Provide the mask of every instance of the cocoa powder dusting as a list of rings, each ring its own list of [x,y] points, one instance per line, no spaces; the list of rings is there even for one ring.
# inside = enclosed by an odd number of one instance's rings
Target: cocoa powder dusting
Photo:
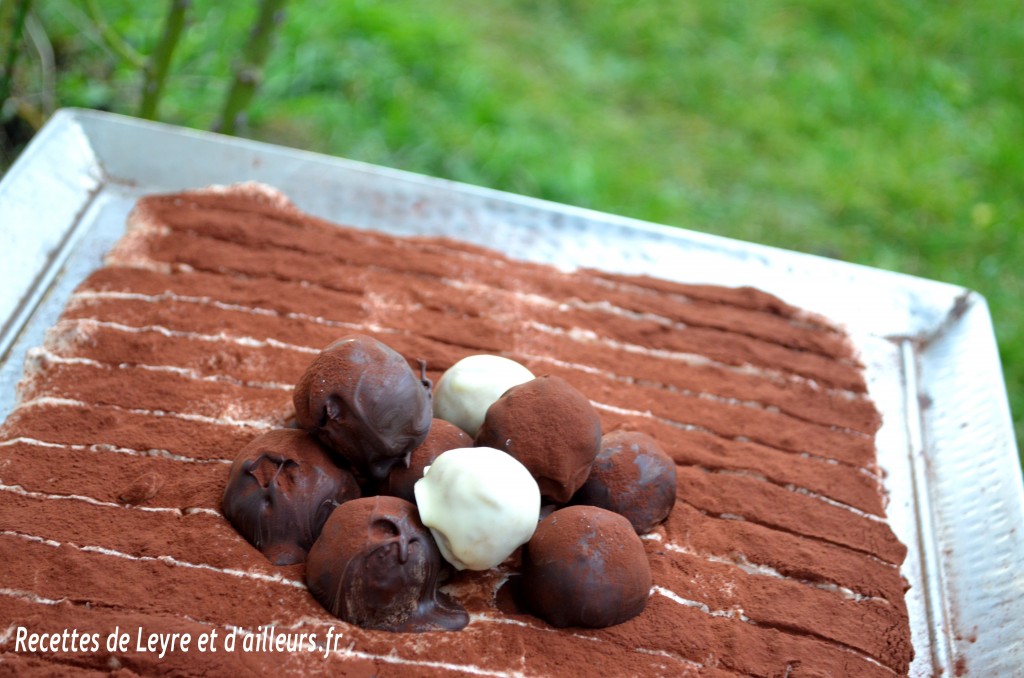
[[[906,675],[913,653],[899,567],[907,552],[886,524],[872,438],[880,423],[847,337],[826,322],[752,288],[728,289],[587,271],[566,273],[439,237],[406,239],[346,228],[304,215],[272,191],[252,187],[143,198],[131,219],[139,226],[79,288],[40,351],[33,352],[19,390],[21,402],[0,428],[0,551],[6,555],[0,582],[0,628],[52,633],[69,627],[101,635],[98,652],[16,652],[11,634],[0,634],[0,667],[19,673],[109,672],[190,675],[339,673],[343,675],[588,675],[598,666],[608,675]],[[519,360],[534,372],[562,378],[590,400],[605,433],[618,427],[651,435],[677,465],[677,500],[669,517],[642,540],[654,583],[642,613],[610,628],[555,630],[514,602],[505,581],[517,582],[520,553],[492,572],[455,574],[440,589],[467,610],[471,622],[462,631],[403,634],[362,629],[332,617],[306,590],[304,563],[275,567],[228,524],[219,507],[232,458],[257,435],[293,422],[292,388],[320,350],[341,336],[362,333],[389,345],[411,363],[424,359],[431,379],[468,354],[490,352]],[[242,628],[251,642],[272,625],[277,632],[317,634],[314,651],[171,652],[161,659],[136,647],[108,652],[101,643],[112,630],[225,635]],[[328,633],[343,635],[343,644],[326,648]]]

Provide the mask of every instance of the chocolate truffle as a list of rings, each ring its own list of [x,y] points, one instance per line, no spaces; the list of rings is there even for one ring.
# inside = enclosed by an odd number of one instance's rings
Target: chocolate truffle
[[[240,451],[232,465],[222,502],[224,515],[242,535],[276,565],[286,565],[301,562],[316,539],[329,515],[338,505],[360,496],[359,487],[351,473],[337,466],[325,451],[303,430],[281,429],[266,433],[253,440]]]
[[[332,514],[308,556],[306,570],[307,585],[314,597],[335,616],[364,628],[392,631],[414,632],[462,629],[468,622],[468,615],[463,608],[436,588],[443,561],[430,533],[420,521],[415,505],[397,497],[378,496],[354,500],[345,504]]]
[[[601,628],[621,623],[639,614],[645,607],[652,584],[651,569],[642,543],[627,519],[618,514],[593,506],[573,506],[556,511],[541,522],[523,552],[522,590],[526,604],[532,613],[556,627],[575,626]]]
[[[399,497],[411,502],[415,502],[414,485],[423,476],[424,468],[432,463],[441,453],[452,449],[472,446],[473,442],[469,435],[453,424],[441,419],[434,419],[427,436],[421,444],[413,450],[408,468],[399,465],[393,468],[381,488],[383,494]]]
[[[535,378],[531,371],[516,361],[500,356],[483,354],[464,357],[443,373],[435,389],[433,403],[435,416],[453,423],[472,436],[476,436],[489,407],[508,389]]]
[[[502,451],[486,447],[451,449],[440,455],[415,485],[415,494],[421,519],[430,529],[444,558],[457,569],[484,570],[497,566],[530,539],[537,525],[540,508],[540,494],[536,481],[521,463]]]
[[[574,503],[597,506],[616,512],[628,519],[638,534],[645,533],[667,518],[674,505],[676,496],[676,465],[653,438],[642,432],[619,430],[603,435],[601,449],[592,467],[588,479],[572,498]]]
[[[509,389],[489,409],[476,439],[476,445],[492,447],[506,452],[520,461],[537,480],[542,496],[556,503],[564,504],[585,481],[594,459],[600,448],[601,426],[599,417],[585,396],[562,379],[555,376],[542,376]]]
[[[338,340],[321,352],[299,380],[293,396],[298,424],[351,464],[358,473],[377,481],[383,480],[394,466],[408,463],[408,456],[426,437],[432,418],[429,381],[416,375],[402,356],[376,339],[361,335],[351,335]]]

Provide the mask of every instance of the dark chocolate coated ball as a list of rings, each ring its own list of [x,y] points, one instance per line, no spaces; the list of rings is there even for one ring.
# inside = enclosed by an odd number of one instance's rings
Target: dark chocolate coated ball
[[[269,432],[256,438],[240,451],[232,466],[222,500],[224,515],[242,535],[277,566],[301,562],[316,539],[329,515],[338,505],[360,496],[359,487],[351,473],[337,466],[319,444],[304,431],[293,429],[282,429]]]
[[[672,459],[651,436],[640,432],[619,430],[608,433],[602,439],[602,445],[587,480],[573,497],[573,503],[597,506],[619,513],[628,519],[638,534],[644,534],[666,519],[674,505],[676,497],[676,466]]]
[[[468,613],[457,603],[436,588],[443,561],[430,533],[420,520],[415,505],[397,497],[375,496],[349,502],[333,513],[307,557],[306,578],[311,593],[328,611],[345,621],[365,628],[389,631],[413,631],[459,630],[468,623]]]
[[[432,418],[429,381],[416,375],[403,357],[385,344],[365,335],[350,335],[331,344],[313,361],[296,386],[293,397],[298,423],[352,465],[357,472],[373,480],[382,481],[394,466],[408,463],[408,456],[426,437]]]
[[[599,417],[587,398],[558,376],[542,376],[510,388],[489,408],[475,441],[476,446],[486,446],[505,451],[523,464],[537,481],[542,497],[559,504],[566,503],[586,479],[600,446],[601,426]]]
[[[392,469],[382,488],[384,494],[400,497],[415,504],[414,485],[423,476],[425,467],[430,465],[441,453],[451,449],[472,447],[473,441],[471,437],[457,426],[447,421],[435,418],[432,423],[428,435],[420,445],[412,451],[408,468],[398,465]]]
[[[650,566],[641,540],[624,517],[601,508],[589,506],[572,506],[554,512],[539,524],[533,537],[523,550],[522,590],[527,606],[532,613],[556,627],[572,626],[601,628],[621,623],[639,614],[645,607],[652,583]]]

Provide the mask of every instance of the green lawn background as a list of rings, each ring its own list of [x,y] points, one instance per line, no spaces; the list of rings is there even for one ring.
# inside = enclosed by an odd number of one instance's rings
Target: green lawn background
[[[1019,442],[1024,438],[1024,273],[1024,5],[1016,0],[959,2],[798,0],[792,1],[623,2],[514,0],[451,3],[387,1],[289,3],[244,135],[269,141],[949,282],[977,290],[987,298],[993,314]],[[257,12],[247,4],[195,0],[158,117],[199,129],[213,126],[230,80],[230,70]],[[56,53],[56,98],[63,106],[85,106],[132,114],[138,106],[139,74],[105,50],[77,0],[55,0],[35,6]],[[117,1],[99,3],[108,22],[143,52],[156,42],[165,4]]]

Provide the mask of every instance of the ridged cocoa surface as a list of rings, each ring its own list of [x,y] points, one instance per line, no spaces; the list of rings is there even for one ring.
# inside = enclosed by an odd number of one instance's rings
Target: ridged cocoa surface
[[[154,632],[274,628],[294,633],[342,632],[346,641],[337,652],[174,653],[159,661],[151,653],[16,653],[12,634],[0,635],[0,666],[28,675],[122,669],[137,673],[299,675],[322,670],[351,675],[588,675],[596,665],[607,675],[905,675],[913,654],[899,566],[907,553],[886,524],[872,440],[881,420],[867,396],[862,371],[845,336],[831,325],[758,290],[691,285],[584,270],[569,274],[446,239],[406,239],[336,226],[304,215],[269,191],[251,188],[144,198],[105,267],[83,282],[43,346],[30,355],[18,406],[0,429],[0,550],[6,557],[0,580],[0,630],[23,626],[37,633],[73,628],[105,636],[116,627]],[[643,540],[655,578],[647,609],[631,621],[602,630],[557,630],[502,603],[501,585],[513,564],[487,573],[459,573],[447,587],[473,615],[463,632],[410,635],[365,631],[334,620],[311,598],[303,583],[303,566],[274,567],[234,531],[219,512],[230,460],[252,437],[292,419],[291,388],[318,350],[352,331],[375,336],[411,360],[425,359],[432,379],[465,355],[491,351],[521,361],[536,374],[558,375],[584,393],[597,408],[605,431],[622,425],[653,435],[678,464],[678,501],[668,520]]]

